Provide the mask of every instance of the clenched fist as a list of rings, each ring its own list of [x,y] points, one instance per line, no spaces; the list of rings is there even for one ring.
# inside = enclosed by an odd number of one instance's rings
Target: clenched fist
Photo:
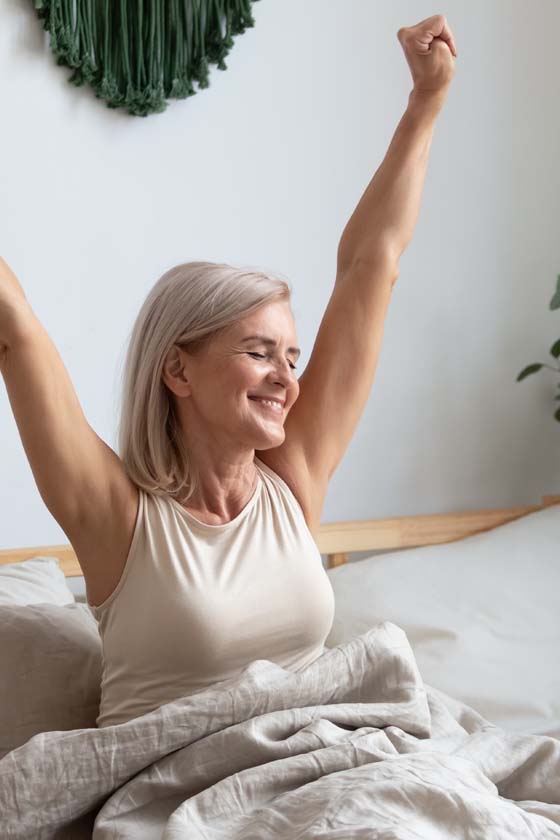
[[[402,46],[413,77],[414,90],[421,93],[445,94],[452,80],[455,70],[455,60],[457,53],[453,35],[444,15],[435,15],[411,27],[403,27],[398,31],[397,36]]]

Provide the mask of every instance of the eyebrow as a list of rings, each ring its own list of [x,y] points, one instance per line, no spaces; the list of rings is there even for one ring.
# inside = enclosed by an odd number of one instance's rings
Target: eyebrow
[[[257,340],[266,345],[271,346],[276,346],[276,341],[269,337],[262,335],[251,335],[251,336],[244,338],[242,342],[243,343],[254,340]],[[299,357],[301,353],[301,349],[297,347],[289,347],[288,352],[292,353]]]

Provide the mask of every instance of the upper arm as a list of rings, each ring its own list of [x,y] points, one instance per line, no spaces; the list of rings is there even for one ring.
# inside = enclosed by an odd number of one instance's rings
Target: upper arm
[[[117,454],[95,433],[85,418],[69,376],[54,344],[39,320],[33,316],[5,354],[0,367],[22,443],[41,497],[48,509],[71,540],[88,528],[88,524],[102,522],[104,516],[108,516],[118,495],[123,496],[131,483]]]
[[[384,328],[384,323],[393,285],[398,275],[397,265],[388,257],[377,262],[359,263],[338,276],[330,299],[321,322],[309,362],[299,380],[300,393],[285,422],[286,444],[301,453],[311,479],[325,486],[334,472],[351,440],[369,395],[380,351]]]

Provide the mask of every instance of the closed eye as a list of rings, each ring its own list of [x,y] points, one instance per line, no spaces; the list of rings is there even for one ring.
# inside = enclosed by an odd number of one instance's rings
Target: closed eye
[[[260,354],[256,352],[248,352],[248,355],[258,358],[266,358],[265,354]],[[296,369],[296,365],[295,365],[290,362],[290,367],[295,370]]]

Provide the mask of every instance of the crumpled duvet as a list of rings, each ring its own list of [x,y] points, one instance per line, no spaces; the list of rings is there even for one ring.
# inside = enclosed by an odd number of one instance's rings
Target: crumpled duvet
[[[304,840],[311,838],[398,840],[460,840],[521,840],[525,838],[560,838],[560,739],[514,733],[492,725],[468,706],[423,683],[405,632],[388,621],[328,651],[299,672],[291,672],[267,660],[253,660],[240,675],[120,725],[102,728],[41,733],[0,760],[0,815],[2,840],[59,838],[106,840]]]

